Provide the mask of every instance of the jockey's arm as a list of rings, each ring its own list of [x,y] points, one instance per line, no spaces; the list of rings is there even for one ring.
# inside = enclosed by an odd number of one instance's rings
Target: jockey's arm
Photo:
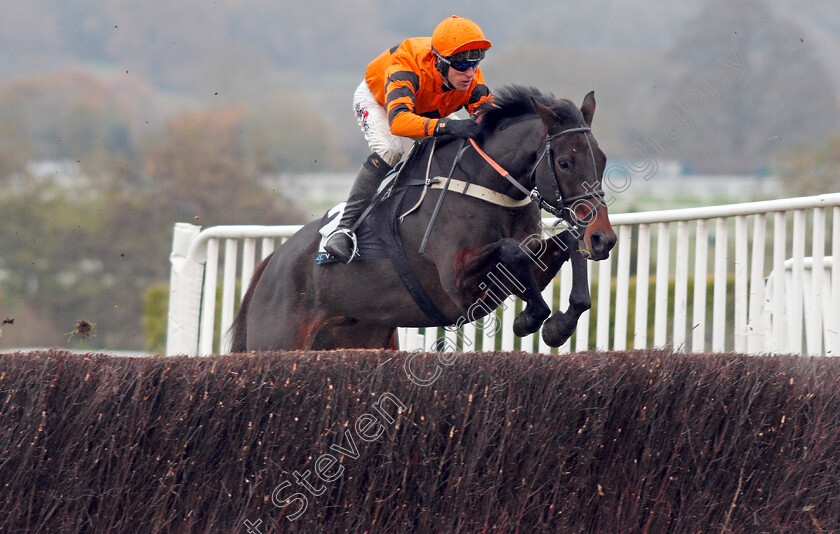
[[[413,138],[420,138],[432,136],[439,119],[424,117],[415,113],[416,101],[415,88],[419,82],[417,74],[409,71],[399,71],[388,76],[386,88],[386,109],[391,131],[394,135]]]
[[[420,138],[434,136],[440,119],[424,117],[415,113],[416,105],[416,89],[419,85],[419,75],[411,70],[403,67],[399,69],[395,68],[388,73],[385,87],[386,109],[391,131],[394,135],[412,138]],[[466,106],[468,112],[472,114],[484,103],[492,99],[492,95],[487,87],[479,70],[476,74],[477,82],[471,93]]]
[[[492,95],[489,89],[485,84],[480,69],[476,74],[478,82],[471,92],[470,98],[466,106],[467,112],[474,116],[482,105],[492,102]]]

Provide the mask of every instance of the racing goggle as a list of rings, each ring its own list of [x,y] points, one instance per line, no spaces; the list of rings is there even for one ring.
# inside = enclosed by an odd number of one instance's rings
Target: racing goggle
[[[486,50],[482,49],[473,49],[455,54],[447,58],[441,56],[435,52],[441,60],[457,71],[463,72],[473,68],[477,68],[480,61],[484,59]]]

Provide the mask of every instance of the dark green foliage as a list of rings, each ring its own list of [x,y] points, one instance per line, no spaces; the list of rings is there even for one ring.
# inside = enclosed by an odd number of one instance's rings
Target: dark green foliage
[[[166,345],[169,293],[169,289],[168,285],[162,284],[156,284],[147,288],[143,295],[143,328],[146,341],[146,347],[149,351],[160,354],[165,353]]]
[[[245,150],[237,138],[239,113],[189,113],[171,122],[166,133],[143,153],[149,172],[142,187],[115,176],[101,180],[87,179],[69,188],[25,176],[0,199],[0,210],[5,218],[0,238],[0,313],[6,316],[26,304],[38,322],[19,320],[14,340],[0,339],[0,347],[26,347],[68,346],[67,334],[78,319],[98,324],[97,333],[85,346],[140,350],[146,348],[141,326],[144,292],[149,286],[166,280],[169,272],[168,255],[171,248],[173,223],[180,221],[209,226],[221,224],[282,224],[300,220],[302,216],[293,204],[262,187],[254,158],[244,154]]]
[[[408,380],[403,369],[407,354],[387,351],[295,352],[204,358],[120,358],[52,352],[0,356],[0,481],[4,486],[0,503],[0,532],[246,532],[245,520],[266,532],[762,532],[828,532],[840,529],[840,359],[722,355],[679,355],[664,351],[578,354],[564,357],[515,353],[460,354],[433,385],[422,387]],[[341,475],[328,484],[314,475],[318,458],[329,451],[341,464]],[[299,492],[308,496],[308,509],[292,523],[288,519],[300,503],[281,509],[271,502],[276,488],[279,501]],[[368,441],[362,440],[357,421],[372,416],[383,433]],[[296,484],[293,472],[308,472],[308,482],[325,493],[316,498]],[[415,357],[411,368],[430,370],[438,363],[434,354]],[[390,395],[407,408],[400,414],[392,403],[375,404]],[[335,453],[337,446],[349,449],[351,435],[359,455]]]

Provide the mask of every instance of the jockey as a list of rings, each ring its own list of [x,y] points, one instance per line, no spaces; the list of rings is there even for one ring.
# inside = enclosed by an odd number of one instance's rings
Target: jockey
[[[465,106],[471,115],[483,103],[492,98],[478,65],[491,45],[478,25],[467,19],[454,16],[439,23],[431,37],[410,38],[374,59],[367,67],[364,80],[354,94],[354,109],[357,120],[373,153],[365,161],[352,187],[339,225],[324,244],[327,251],[345,263],[351,262],[355,249],[355,237],[352,231],[354,225],[377,191],[384,177],[418,138],[445,135],[470,138],[478,134],[480,127],[473,118],[460,120],[448,116]]]

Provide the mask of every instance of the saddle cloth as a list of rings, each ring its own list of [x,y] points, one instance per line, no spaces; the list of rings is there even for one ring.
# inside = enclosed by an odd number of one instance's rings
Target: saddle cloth
[[[379,232],[387,231],[387,228],[377,228],[377,217],[366,217],[361,223],[355,232],[358,248],[354,261],[362,261],[389,258],[384,243],[378,236]],[[320,240],[319,247],[314,260],[318,265],[326,265],[340,261],[325,250],[325,244],[328,236],[337,228],[347,202],[342,202],[328,210],[324,216],[319,227]]]
[[[400,172],[405,163],[416,151],[412,150],[399,162],[388,173],[380,186],[379,190],[372,200],[372,207],[362,215],[362,219],[354,233],[357,240],[357,251],[353,261],[362,261],[388,258],[385,241],[380,237],[385,233],[391,231],[388,219],[389,215],[383,212],[385,204],[398,207],[402,195],[392,195],[393,189]],[[315,259],[317,265],[325,265],[340,261],[325,250],[326,241],[329,236],[338,226],[347,202],[341,202],[329,210],[324,216],[319,227],[319,233],[321,237]]]
[[[404,204],[413,205],[420,197],[421,187],[406,187],[397,190],[381,199],[374,199],[375,206],[363,220],[355,232],[358,246],[357,255],[353,261],[384,259],[390,260],[406,289],[421,310],[438,325],[450,324],[447,318],[440,312],[423,287],[410,264],[397,227],[398,213],[404,213]],[[346,203],[341,203],[327,212],[322,220],[319,230],[321,237],[315,262],[321,266],[340,261],[324,250],[325,239],[337,226]],[[419,183],[410,185],[423,185]]]

